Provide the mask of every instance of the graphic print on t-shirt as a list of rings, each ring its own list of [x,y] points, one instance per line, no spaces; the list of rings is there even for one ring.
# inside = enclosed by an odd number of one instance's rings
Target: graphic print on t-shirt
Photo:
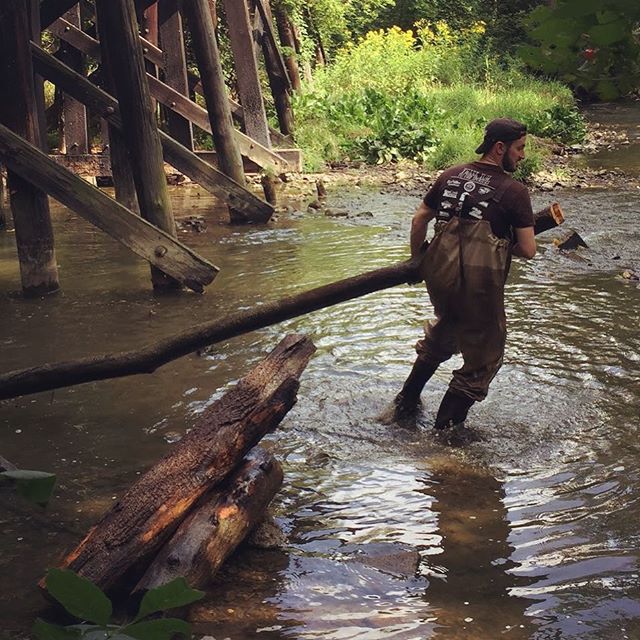
[[[457,176],[453,176],[446,180],[446,184],[443,190],[437,216],[439,220],[448,221],[454,212],[460,215],[462,211],[468,216],[478,219],[483,219],[483,210],[489,206],[489,200],[494,189],[490,184],[492,176],[471,168],[462,168]],[[464,205],[467,196],[472,196],[471,205],[468,211],[464,211]],[[482,197],[482,201],[474,202],[478,197]],[[456,201],[455,206],[450,200]]]

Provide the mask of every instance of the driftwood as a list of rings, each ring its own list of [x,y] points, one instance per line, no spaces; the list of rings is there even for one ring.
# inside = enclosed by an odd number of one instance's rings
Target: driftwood
[[[257,309],[201,324],[168,339],[136,350],[45,365],[9,372],[0,376],[0,400],[92,381],[143,373],[151,373],[164,364],[204,347],[311,312],[397,285],[421,280],[418,274],[422,258],[367,272],[264,305]],[[555,204],[537,213],[535,232],[539,233],[560,224],[564,219],[559,205]]]
[[[115,587],[128,571],[148,563],[171,536],[192,507],[209,491],[223,480],[264,435],[275,428],[295,402],[299,376],[316,348],[307,337],[291,335],[285,338],[271,353],[234,387],[202,414],[196,427],[185,436],[170,453],[140,478],[64,560],[63,565],[105,589]]]
[[[265,509],[282,484],[283,476],[282,467],[272,455],[260,447],[255,447],[244,459],[237,469],[213,492],[205,495],[199,506],[192,511],[169,541],[161,550],[135,588],[136,591],[145,591],[166,583],[177,577],[184,577],[192,588],[200,588],[205,586],[230,554],[263,517]]]

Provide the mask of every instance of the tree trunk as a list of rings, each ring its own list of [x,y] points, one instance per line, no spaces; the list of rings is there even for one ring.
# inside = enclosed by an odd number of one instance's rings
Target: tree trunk
[[[191,511],[176,532],[160,551],[134,590],[145,591],[162,585],[178,577],[184,577],[192,588],[204,588],[226,559],[259,522],[263,519],[266,508],[282,484],[283,476],[282,467],[272,455],[260,447],[255,447],[225,481],[213,491],[205,495],[199,505]]]
[[[206,346],[352,299],[404,283],[417,281],[421,263],[421,259],[400,263],[326,285],[261,306],[257,309],[199,325],[166,341],[154,344],[140,350],[100,356],[18,370],[0,375],[0,400],[92,381],[135,374],[151,373],[164,364]],[[563,223],[564,218],[560,206],[556,203],[536,213],[536,234]]]
[[[90,580],[103,589],[109,589],[117,585],[127,572],[148,563],[171,536],[193,506],[206,492],[219,485],[266,433],[274,430],[295,402],[299,378],[316,348],[305,336],[290,335],[283,339],[274,350],[233,388],[204,412],[193,429],[181,440],[169,454],[139,479],[63,561],[63,566]]]

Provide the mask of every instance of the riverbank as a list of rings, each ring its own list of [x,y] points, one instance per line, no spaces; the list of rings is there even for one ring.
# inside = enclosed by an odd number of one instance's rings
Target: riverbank
[[[392,163],[372,165],[360,161],[334,164],[322,172],[294,174],[289,172],[276,178],[277,190],[283,202],[297,201],[301,209],[322,210],[329,216],[351,215],[350,213],[332,209],[321,196],[323,189],[333,190],[343,188],[380,189],[382,193],[421,197],[441,172],[427,170],[419,164],[408,160]],[[566,145],[536,138],[537,147],[545,147],[545,160],[541,169],[531,175],[524,181],[532,192],[552,192],[556,190],[570,188],[580,189],[628,187],[630,175],[621,168],[603,168],[589,164],[589,159],[604,150],[611,151],[632,145],[628,132],[591,121],[583,144]],[[291,210],[291,203],[280,209]]]

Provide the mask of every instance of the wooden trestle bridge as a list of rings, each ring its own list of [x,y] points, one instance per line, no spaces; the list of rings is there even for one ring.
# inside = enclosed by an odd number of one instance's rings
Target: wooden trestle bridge
[[[214,0],[17,0],[2,0],[0,7],[0,164],[6,166],[8,194],[14,223],[23,292],[37,296],[60,288],[48,200],[49,195],[150,262],[153,288],[188,287],[199,292],[215,278],[218,269],[178,241],[168,193],[165,162],[227,204],[231,223],[267,222],[274,208],[246,188],[245,170],[291,171],[300,169],[300,151],[290,148],[293,123],[290,101],[291,84],[275,36],[268,0],[223,0],[235,71],[239,104],[228,97],[215,32],[217,19]],[[43,80],[51,81],[64,95],[60,154],[48,154]],[[259,74],[260,64],[264,64],[278,117],[279,132],[269,126]],[[89,147],[88,113],[101,119],[102,142],[99,154]],[[199,152],[194,149],[193,125],[212,135],[215,152]],[[115,200],[80,176],[113,176]],[[199,74],[187,70],[184,41],[187,29]],[[53,55],[41,46],[45,30],[60,44]],[[0,228],[2,224],[2,181],[0,177]],[[196,103],[195,94],[201,94],[205,108]],[[165,126],[159,129],[159,113]]]

